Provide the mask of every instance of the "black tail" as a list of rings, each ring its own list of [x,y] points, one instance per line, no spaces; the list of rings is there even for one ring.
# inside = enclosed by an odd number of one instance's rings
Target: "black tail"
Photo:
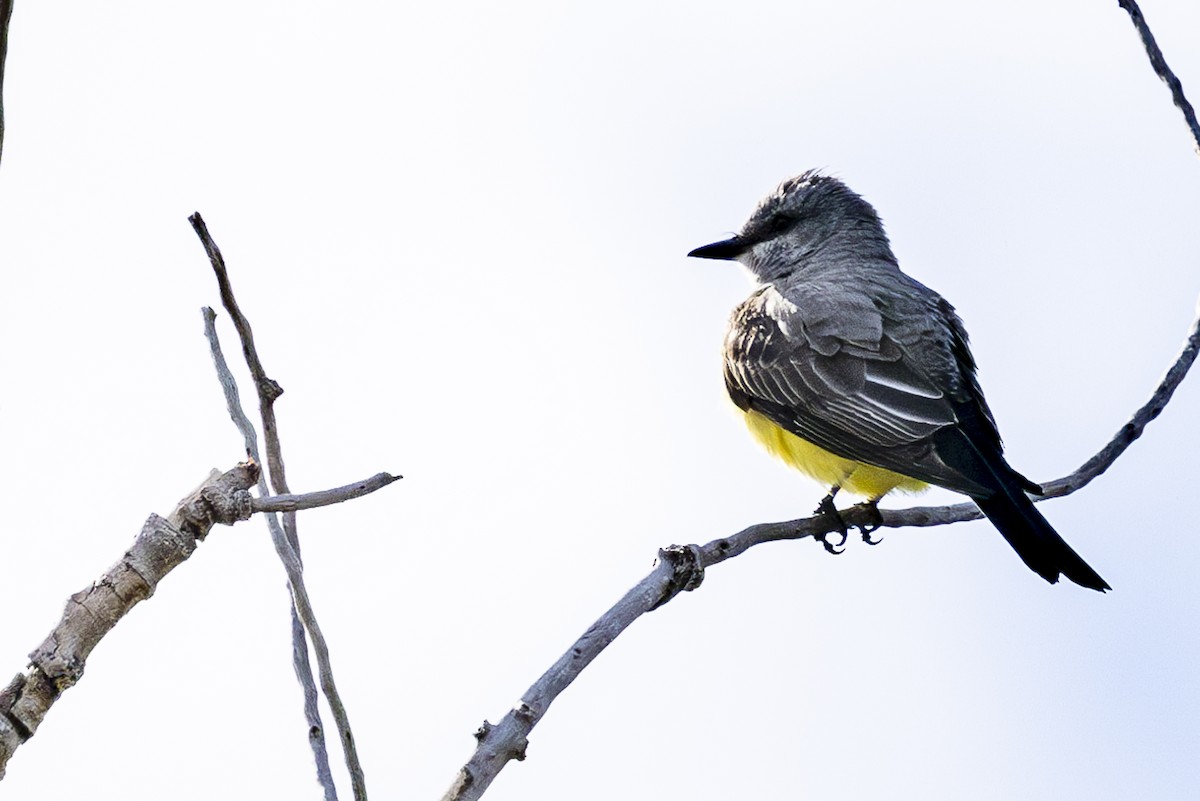
[[[1035,507],[1033,503],[1017,484],[1015,474],[1011,480],[1002,481],[1003,487],[988,498],[974,496],[973,500],[999,531],[1028,567],[1051,583],[1057,583],[1060,573],[1079,585],[1102,592],[1111,588],[1061,537]]]
[[[1111,588],[1059,535],[1035,507],[1025,491],[1041,494],[1040,487],[1012,469],[1003,457],[999,435],[980,394],[974,400],[959,403],[954,406],[959,425],[941,429],[933,438],[935,453],[946,466],[959,473],[964,480],[956,486],[947,482],[943,485],[968,495],[995,526],[1028,567],[1051,583],[1057,583],[1061,574],[1083,587],[1103,592]]]

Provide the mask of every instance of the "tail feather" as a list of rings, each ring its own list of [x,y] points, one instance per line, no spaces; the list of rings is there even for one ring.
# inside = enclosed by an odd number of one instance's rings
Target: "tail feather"
[[[1111,588],[1058,534],[1036,508],[1026,492],[1041,494],[1042,488],[1011,468],[1003,456],[998,435],[980,395],[975,402],[963,402],[954,406],[959,425],[942,429],[933,438],[934,450],[940,460],[951,469],[960,473],[976,486],[985,488],[984,493],[961,488],[991,521],[1028,567],[1051,583],[1056,583],[1061,575],[1084,587],[1103,592]]]
[[[1061,575],[1084,587],[1104,592],[1111,589],[1107,582],[1076,553],[1054,529],[1014,481],[1003,481],[1003,488],[988,497],[973,497],[975,502],[1028,567],[1051,583],[1056,583]]]

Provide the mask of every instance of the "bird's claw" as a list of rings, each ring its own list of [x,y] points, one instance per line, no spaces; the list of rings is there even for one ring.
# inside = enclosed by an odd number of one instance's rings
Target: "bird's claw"
[[[831,532],[824,532],[814,536],[822,545],[828,553],[838,555],[844,552],[844,546],[848,540],[849,532],[848,527],[834,504],[834,496],[832,492],[820,502],[814,514],[831,516],[837,525],[836,532],[841,534],[841,539],[836,545],[830,542],[828,537]]]
[[[874,546],[882,542],[882,537],[874,539],[870,536],[881,527],[883,523],[882,516],[877,506],[877,501],[868,501],[858,505],[858,507],[864,509],[872,518],[872,522],[864,525],[856,525],[860,533],[864,543]]]
[[[844,551],[844,546],[848,538],[848,532],[840,529],[841,539],[836,545],[830,542],[828,538],[828,533],[824,533],[816,535],[816,539],[820,542],[828,553],[835,555],[841,555]]]

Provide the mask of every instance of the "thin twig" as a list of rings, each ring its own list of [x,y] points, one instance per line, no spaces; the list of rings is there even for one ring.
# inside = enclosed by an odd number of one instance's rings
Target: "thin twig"
[[[1102,473],[1141,435],[1148,424],[1160,415],[1195,361],[1200,350],[1200,315],[1191,324],[1180,354],[1166,373],[1151,397],[1113,437],[1105,447],[1069,476],[1043,485],[1046,498],[1063,496],[1078,490]],[[1198,302],[1198,316],[1200,313],[1200,302]]]
[[[1200,124],[1197,120],[1193,107],[1184,94],[1180,80],[1169,67],[1140,9],[1135,0],[1118,0],[1120,6],[1127,11],[1141,39],[1154,71],[1170,90],[1174,104],[1180,109],[1191,134],[1195,150],[1200,154]]]
[[[2,157],[5,127],[3,99],[3,90],[5,66],[7,51],[9,28],[14,0],[0,0],[0,155]]]
[[[551,703],[607,645],[642,615],[665,604],[681,592],[693,590],[701,584],[705,569],[745,552],[753,546],[772,541],[797,539],[834,532],[838,524],[824,516],[751,526],[738,533],[703,545],[673,546],[660,552],[654,569],[588,629],[562,657],[526,691],[520,702],[494,726],[486,721],[476,733],[478,745],[470,761],[462,767],[441,801],[468,801],[480,798],[507,761],[524,759],[530,733],[544,715]],[[1102,449],[1067,476],[1045,483],[1041,500],[1073,494],[1108,469],[1163,410],[1200,353],[1200,307],[1182,349],[1151,397]],[[1129,13],[1143,41],[1154,70],[1170,88],[1175,105],[1180,108],[1200,154],[1200,126],[1175,74],[1170,70],[1134,0],[1118,0]],[[932,527],[982,518],[982,514],[972,502],[951,505],[880,511],[883,527]],[[845,525],[864,526],[880,522],[864,508],[854,507],[841,512]]]
[[[372,493],[402,478],[388,473],[380,473],[367,479],[342,487],[303,494],[278,495],[256,498],[252,501],[253,512],[293,512],[336,504]]]
[[[347,712],[336,687],[326,641],[317,623],[303,582],[299,543],[293,512],[286,512],[283,519],[284,540],[287,545],[286,553],[277,546],[277,551],[287,570],[296,608],[310,636],[317,659],[320,684],[334,718],[356,801],[367,801],[365,779],[358,756]],[[284,392],[279,384],[267,376],[256,351],[249,321],[238,307],[220,250],[212,239],[200,214],[196,212],[189,219],[208,255],[218,282],[223,304],[229,313],[240,338],[242,349],[258,393],[272,489],[278,495],[290,494],[286,481],[273,403]]]
[[[260,403],[260,410],[264,424],[264,435],[267,440],[267,467],[274,485],[276,480],[282,481],[284,473],[278,439],[277,427],[272,404],[283,392],[282,387],[267,376],[256,351],[252,330],[247,319],[241,311],[234,296],[224,261],[219,249],[211,237],[200,214],[196,212],[188,218],[206,250],[217,279],[222,303],[231,317],[239,336],[243,354],[255,384]]]
[[[283,563],[288,576],[293,650],[293,669],[302,688],[309,743],[313,752],[318,782],[323,789],[325,801],[337,801],[337,794],[329,763],[323,724],[319,712],[317,691],[309,658],[305,626],[300,620],[294,595],[293,568],[298,575],[302,569],[298,559],[289,544],[276,514],[270,513],[265,515],[275,551]],[[215,327],[215,311],[205,306],[202,310],[204,319],[205,333],[210,345],[210,351],[225,397],[229,414],[244,438],[248,456],[256,463],[260,463],[257,442],[257,433],[242,408],[237,384],[223,355]],[[265,476],[260,473],[257,484],[261,499],[270,495]]]

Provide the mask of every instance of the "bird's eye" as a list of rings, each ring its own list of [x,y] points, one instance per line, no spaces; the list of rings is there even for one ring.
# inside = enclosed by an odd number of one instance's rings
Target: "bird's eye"
[[[769,222],[767,228],[768,232],[773,235],[780,234],[792,226],[798,219],[793,216],[780,214],[773,217]]]

